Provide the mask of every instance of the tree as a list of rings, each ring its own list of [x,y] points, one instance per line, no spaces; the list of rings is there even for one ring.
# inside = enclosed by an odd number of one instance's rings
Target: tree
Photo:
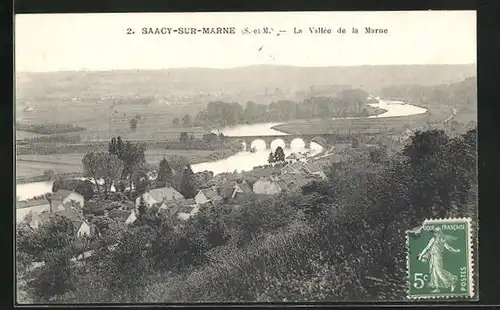
[[[135,188],[137,192],[143,192],[147,190],[147,189],[151,184],[148,174],[148,170],[146,166],[138,166],[134,168],[133,173],[131,177],[132,180],[135,185]]]
[[[130,124],[130,128],[133,130],[131,131],[136,131],[138,123],[138,120],[135,118],[131,119],[129,122]]]
[[[130,196],[132,193],[132,185],[134,180],[134,176],[138,174],[136,172],[146,170],[145,148],[144,145],[136,144],[132,144],[129,140],[123,145],[123,150],[120,157],[123,161],[123,165],[122,178],[128,181],[130,190]]]
[[[179,118],[174,118],[172,122],[175,127],[178,127],[180,123],[180,122]]]
[[[147,207],[145,200],[143,195],[141,195],[139,199],[138,210],[138,215],[139,219],[142,219],[146,213]]]
[[[56,174],[53,170],[49,169],[50,170],[45,170],[44,172],[44,176],[49,180],[55,180],[57,179],[57,175]]]
[[[409,144],[405,146],[402,153],[409,157],[411,163],[416,166],[420,165],[431,157],[436,155],[440,150],[444,146],[450,141],[443,130],[430,130],[425,132],[418,131],[414,133],[410,140]]]
[[[110,140],[108,150],[110,154],[115,155],[117,155],[121,160],[121,156],[123,151],[124,145],[122,140],[120,136],[116,137],[114,137]]]
[[[369,152],[370,160],[374,163],[381,163],[387,156],[387,148],[384,146],[379,146],[379,147],[372,149],[369,150]]]
[[[61,216],[56,216],[51,218],[49,222],[43,224],[36,229],[32,229],[27,225],[21,226],[16,235],[16,251],[32,258],[30,265],[34,258],[38,261],[42,261],[46,264],[39,268],[27,272],[26,279],[27,285],[35,300],[40,301],[49,301],[52,297],[64,295],[66,293],[75,289],[75,279],[72,269],[72,262],[69,260],[76,254],[76,239],[73,233],[73,225],[69,219]]]
[[[273,152],[270,152],[268,159],[268,163],[271,164],[275,162],[275,154],[274,156]]]
[[[189,140],[189,136],[187,132],[181,132],[179,140],[181,141],[179,142],[185,143]]]
[[[109,153],[113,155],[117,155],[118,154],[116,142],[116,138],[114,137],[112,137],[109,143],[108,150]]]
[[[196,179],[190,165],[187,165],[184,170],[184,172],[182,176],[182,182],[180,187],[180,191],[183,196],[188,199],[192,198],[196,195],[198,191],[198,187],[196,183]]]
[[[103,152],[89,152],[84,157],[82,161],[83,164],[84,176],[91,177],[94,181],[99,194],[101,192],[99,183],[103,180],[104,192],[106,199],[114,181],[117,181],[121,177],[123,169],[123,161],[118,158],[118,156]]]
[[[53,193],[54,191],[54,193],[58,191],[60,188],[60,180],[56,180],[53,182],[52,191]]]
[[[275,162],[284,162],[285,160],[285,155],[283,149],[279,146],[278,146],[274,154],[275,160]]]
[[[184,115],[182,119],[183,125],[184,126],[190,126],[191,122],[191,116],[189,114],[185,114],[187,115]]]
[[[60,189],[64,189],[76,192],[84,196],[85,200],[91,199],[95,195],[94,188],[94,184],[90,181],[86,179],[85,180],[75,179],[69,179],[65,180],[57,180],[53,182],[52,192],[56,192]]]
[[[360,142],[358,138],[354,138],[351,145],[352,148],[358,148],[360,144]]]
[[[163,182],[172,182],[172,176],[173,178],[172,170],[168,162],[165,157],[160,161],[159,165],[158,180],[158,181]]]

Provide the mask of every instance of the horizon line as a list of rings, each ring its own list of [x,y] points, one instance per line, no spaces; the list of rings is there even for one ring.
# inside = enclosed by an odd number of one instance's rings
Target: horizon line
[[[21,73],[55,73],[98,72],[128,71],[151,71],[174,70],[218,70],[222,71],[224,70],[241,69],[253,67],[276,67],[299,68],[307,69],[332,68],[343,68],[366,67],[380,67],[425,66],[477,66],[477,61],[472,63],[459,63],[437,64],[387,64],[371,65],[367,64],[357,65],[341,65],[319,66],[302,66],[296,65],[262,64],[256,64],[221,68],[213,67],[180,67],[158,68],[138,68],[116,69],[76,69],[45,71],[15,71],[16,74]]]

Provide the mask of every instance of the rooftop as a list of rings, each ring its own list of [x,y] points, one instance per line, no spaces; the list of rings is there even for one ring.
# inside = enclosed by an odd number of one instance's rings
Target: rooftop
[[[148,192],[150,196],[154,199],[159,202],[164,200],[168,201],[175,200],[183,200],[184,198],[181,194],[172,187],[161,187],[163,188],[158,188],[151,190]]]
[[[82,215],[81,215],[76,211],[71,209],[69,210],[64,209],[56,212],[51,213],[49,212],[43,212],[39,214],[38,214],[33,218],[42,223],[48,223],[52,217],[53,218],[58,215],[64,217],[65,217],[71,221],[76,229],[78,229],[85,220],[84,219]]]
[[[207,199],[211,199],[215,197],[216,195],[217,197],[217,194],[214,190],[210,189],[203,189],[201,190],[200,190],[205,196]]]

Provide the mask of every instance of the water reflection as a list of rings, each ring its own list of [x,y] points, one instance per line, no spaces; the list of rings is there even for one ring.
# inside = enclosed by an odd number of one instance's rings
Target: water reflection
[[[254,167],[268,164],[268,158],[271,151],[270,149],[258,148],[256,152],[248,152],[246,151],[240,152],[234,155],[218,161],[203,163],[192,165],[193,172],[211,171],[215,174],[248,171],[252,170]],[[293,152],[310,152],[310,156],[316,155],[324,149],[320,145],[313,142],[311,144],[311,150],[303,147],[298,148],[292,145],[292,148],[284,148],[285,157],[289,155]]]

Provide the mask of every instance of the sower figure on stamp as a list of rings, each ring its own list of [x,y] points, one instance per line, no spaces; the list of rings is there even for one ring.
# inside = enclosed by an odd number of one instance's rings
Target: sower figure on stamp
[[[431,291],[434,293],[440,292],[441,289],[446,289],[450,288],[452,293],[455,289],[455,285],[458,279],[458,277],[454,275],[443,267],[443,252],[445,249],[456,254],[461,250],[451,247],[448,243],[456,238],[444,234],[438,226],[433,232],[433,236],[427,245],[418,256],[418,259],[422,261],[429,261],[429,266],[430,280],[428,285],[435,290]]]

